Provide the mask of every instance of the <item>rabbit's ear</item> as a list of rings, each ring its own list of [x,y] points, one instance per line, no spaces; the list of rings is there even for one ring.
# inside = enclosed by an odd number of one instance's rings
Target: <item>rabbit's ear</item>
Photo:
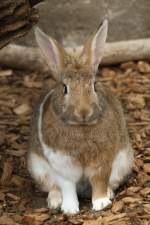
[[[88,64],[94,72],[97,72],[98,67],[101,61],[103,54],[106,41],[108,29],[108,20],[106,19],[105,18],[103,22],[100,26],[96,33],[86,42],[82,52],[80,56],[84,63]]]
[[[60,74],[62,69],[64,65],[64,54],[65,50],[59,46],[57,42],[53,39],[48,36],[42,31],[37,27],[35,29],[35,34],[36,40],[40,49],[48,64],[49,65],[55,79],[58,80],[60,79]]]

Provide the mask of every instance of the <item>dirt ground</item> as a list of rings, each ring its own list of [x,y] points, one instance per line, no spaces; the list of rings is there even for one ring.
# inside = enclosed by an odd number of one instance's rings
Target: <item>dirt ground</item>
[[[0,161],[0,225],[55,225],[55,224],[70,225],[74,224],[79,225],[148,225],[150,220],[150,128],[150,65],[146,62],[129,62],[115,67],[103,68],[99,74],[99,79],[111,88],[119,97],[122,101],[135,154],[135,161],[132,175],[126,184],[119,188],[113,201],[112,205],[99,212],[93,212],[91,209],[91,203],[88,199],[79,201],[81,210],[79,214],[74,216],[68,216],[58,212],[52,211],[46,208],[46,194],[41,192],[31,179],[26,168],[26,153],[28,149],[28,141],[30,133],[30,121],[33,109],[41,93],[51,85],[51,79],[49,74],[39,74],[38,72],[16,71],[9,68],[0,68]]]

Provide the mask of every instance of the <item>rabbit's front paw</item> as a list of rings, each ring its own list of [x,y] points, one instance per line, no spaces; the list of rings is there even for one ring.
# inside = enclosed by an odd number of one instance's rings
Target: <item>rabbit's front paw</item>
[[[51,190],[48,195],[47,201],[48,205],[48,208],[55,209],[61,208],[60,207],[62,203],[62,196],[60,191],[58,190]]]
[[[102,197],[104,198],[99,198],[93,201],[93,210],[97,211],[101,210],[110,204],[111,204],[111,202],[108,197]]]
[[[63,201],[61,208],[62,211],[67,214],[75,214],[79,212],[79,205],[78,201],[64,200],[66,201]]]

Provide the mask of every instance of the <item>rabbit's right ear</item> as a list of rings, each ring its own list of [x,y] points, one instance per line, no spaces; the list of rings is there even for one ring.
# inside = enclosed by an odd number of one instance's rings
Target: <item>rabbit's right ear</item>
[[[64,66],[65,54],[65,50],[61,47],[59,45],[56,41],[48,36],[42,31],[37,27],[35,29],[35,34],[36,40],[40,49],[48,64],[49,65],[55,80],[59,80],[60,78],[61,71]]]
[[[91,69],[94,73],[96,73],[99,65],[103,56],[103,54],[105,46],[107,36],[108,26],[108,20],[106,19],[105,18],[103,22],[97,31],[89,38],[85,44],[82,52],[80,56],[80,58],[84,64],[87,64]]]

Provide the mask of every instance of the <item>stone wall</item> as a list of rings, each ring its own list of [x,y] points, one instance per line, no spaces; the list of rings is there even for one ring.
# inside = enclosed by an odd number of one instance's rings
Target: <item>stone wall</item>
[[[109,32],[108,41],[115,41],[142,38],[150,37],[150,0],[48,0],[38,6],[40,10],[40,21],[38,25],[41,28],[47,33],[63,43],[65,45],[71,45],[82,44],[88,35],[96,29],[104,16],[107,15],[110,21],[109,24]],[[32,30],[26,37],[19,40],[18,43],[30,45],[35,45],[35,39]]]

